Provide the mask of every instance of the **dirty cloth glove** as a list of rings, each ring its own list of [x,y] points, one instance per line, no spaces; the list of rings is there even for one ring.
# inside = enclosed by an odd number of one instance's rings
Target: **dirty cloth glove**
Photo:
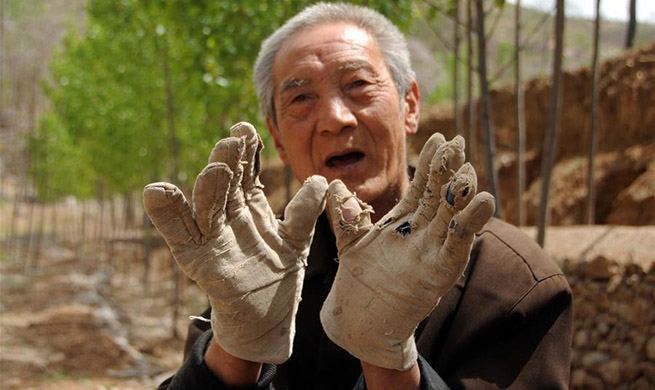
[[[334,283],[320,313],[323,328],[331,340],[362,361],[390,369],[407,370],[417,361],[417,352],[413,336],[417,325],[431,313],[441,298],[461,277],[468,261],[474,236],[493,215],[495,209],[494,196],[485,192],[477,194],[477,178],[474,168],[468,163],[464,164],[464,139],[458,136],[448,143],[441,134],[435,134],[429,139],[420,155],[415,176],[407,193],[395,207],[375,224],[370,223],[371,207],[359,200],[338,179],[331,183],[328,190],[328,210],[337,241],[339,265]]]
[[[218,142],[211,153],[208,164],[198,176],[194,186],[192,207],[188,204],[182,192],[174,185],[167,183],[154,183],[146,186],[143,193],[145,210],[169,246],[180,268],[207,293],[212,309],[211,321],[214,338],[223,349],[237,357],[251,361],[267,363],[283,363],[291,355],[295,326],[295,317],[300,299],[305,268],[316,220],[324,209],[327,184],[325,178],[318,176],[309,177],[286,209],[284,220],[277,220],[270,208],[258,178],[261,141],[252,125],[242,122],[231,127],[231,136]]]

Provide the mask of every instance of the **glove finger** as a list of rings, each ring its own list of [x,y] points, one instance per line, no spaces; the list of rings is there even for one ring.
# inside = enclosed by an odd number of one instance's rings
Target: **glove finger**
[[[433,157],[430,164],[430,170],[426,187],[418,206],[412,219],[412,223],[418,227],[424,226],[430,222],[435,216],[441,200],[440,196],[441,188],[462,165],[465,157],[464,150],[464,140],[461,136],[457,136],[450,141],[444,143],[438,148]]]
[[[227,165],[223,163],[211,163],[203,169],[196,179],[193,191],[193,205],[196,222],[202,234],[208,237],[213,237],[217,236],[224,222],[226,201],[232,177],[232,173]]]
[[[231,127],[230,132],[233,137],[241,138],[245,138],[245,146],[243,158],[244,163],[244,171],[242,181],[242,187],[246,193],[256,188],[260,189],[263,187],[259,181],[260,163],[260,153],[263,148],[263,143],[252,124],[246,122],[240,122]]]
[[[429,230],[429,237],[436,241],[437,245],[441,246],[444,242],[448,233],[448,226],[453,216],[468,205],[477,193],[477,177],[474,167],[469,163],[465,163],[451,178],[449,182],[442,186],[439,199],[439,204],[435,205],[438,209],[436,213],[436,217],[430,221]]]
[[[372,227],[370,215],[373,211],[371,207],[357,198],[355,194],[351,193],[343,183],[338,179],[331,182],[328,188],[328,210],[332,227],[336,237],[337,245],[339,252],[363,235]]]
[[[244,194],[241,186],[241,182],[244,170],[242,162],[245,146],[245,142],[242,138],[229,137],[221,140],[217,143],[210,154],[209,164],[218,162],[226,164],[229,169],[232,173],[232,178],[230,181],[226,206],[227,218],[232,218],[238,215],[240,211],[245,208],[245,203]]]
[[[437,275],[447,275],[448,282],[441,283],[443,290],[439,292],[442,295],[458,280],[465,268],[468,261],[475,233],[483,227],[493,215],[495,210],[495,200],[493,196],[487,192],[482,192],[475,196],[468,206],[454,216],[449,224],[447,237],[439,252],[436,268]]]
[[[242,159],[244,167],[243,177],[241,183],[247,205],[258,231],[266,242],[275,248],[281,248],[282,242],[277,234],[277,221],[275,215],[271,209],[263,189],[264,187],[259,180],[259,176],[261,165],[260,153],[264,146],[262,141],[252,124],[245,122],[239,122],[233,126],[230,130],[232,136],[244,139],[244,155]]]
[[[451,140],[441,145],[434,155],[430,165],[430,172],[426,192],[431,192],[437,194],[441,188],[464,163],[465,159],[465,143],[464,138],[458,135]]]
[[[445,143],[445,137],[439,133],[434,133],[425,144],[420,154],[417,162],[413,180],[407,192],[392,212],[395,218],[397,218],[415,210],[420,199],[423,195],[429,174],[429,167],[435,153],[441,145]],[[388,221],[388,218],[382,218],[382,221]]]
[[[307,179],[298,192],[287,206],[284,212],[284,220],[279,222],[279,227],[285,238],[295,249],[302,250],[308,249],[313,234],[316,221],[325,208],[326,196],[328,185],[326,180],[323,176],[314,175]]]
[[[188,203],[181,190],[173,184],[162,182],[148,184],[144,189],[143,194],[143,199],[144,209],[156,228],[161,234],[171,248],[176,245],[182,244],[192,241],[199,244],[201,238],[201,234],[193,219],[191,208]]]

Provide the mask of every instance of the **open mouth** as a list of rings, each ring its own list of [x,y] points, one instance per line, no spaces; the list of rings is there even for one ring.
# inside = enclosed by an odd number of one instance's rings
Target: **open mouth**
[[[332,156],[327,160],[326,165],[331,168],[338,168],[336,169],[347,167],[357,163],[364,159],[365,155],[361,152],[356,151],[354,152],[349,152],[344,154]]]

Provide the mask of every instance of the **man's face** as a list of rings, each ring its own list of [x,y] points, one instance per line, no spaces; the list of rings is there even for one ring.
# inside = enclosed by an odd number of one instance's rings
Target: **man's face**
[[[323,175],[329,181],[340,179],[363,200],[371,204],[395,202],[408,187],[406,168],[405,135],[416,133],[418,118],[418,89],[416,85],[401,99],[376,42],[366,31],[348,24],[324,24],[296,34],[284,43],[276,55],[273,66],[274,99],[277,121],[277,132],[271,117],[266,120],[283,162],[290,165],[300,183],[313,174]]]

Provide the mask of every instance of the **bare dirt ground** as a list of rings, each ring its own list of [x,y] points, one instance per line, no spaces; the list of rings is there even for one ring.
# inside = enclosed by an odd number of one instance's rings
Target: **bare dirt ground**
[[[30,264],[26,269],[22,260],[9,257],[0,263],[0,389],[152,389],[181,364],[183,344],[188,314],[198,314],[207,303],[203,295],[192,283],[185,286],[181,312],[176,322],[177,332],[182,338],[172,338],[171,301],[173,290],[173,277],[170,257],[164,247],[152,256],[150,292],[145,296],[137,253],[127,246],[116,253],[113,274],[100,247],[77,252],[46,242],[36,270]]]
[[[611,260],[621,265],[634,264],[646,271],[655,266],[655,226],[644,226],[636,227],[630,226],[597,225],[593,226],[564,226],[552,227],[547,230],[544,248],[556,261],[571,260],[590,261],[601,256]],[[537,234],[537,229],[531,226],[522,228],[525,233],[534,238]]]
[[[108,263],[98,248],[87,248],[79,253],[48,243],[43,250],[38,269],[27,268],[27,273],[20,259],[5,259],[0,266],[0,389],[54,389],[133,390],[152,389],[180,365],[184,341],[171,337],[171,297],[173,289],[173,277],[166,248],[159,249],[153,258],[150,294],[145,296],[136,254],[127,247],[117,253],[114,274],[109,274]],[[615,226],[569,226],[550,228],[546,238],[546,250],[559,261],[566,259],[590,259],[601,255],[620,263],[655,264],[655,226],[637,227]],[[200,313],[206,302],[201,292],[193,285],[187,284],[184,291],[183,307],[175,325],[182,338],[186,333],[187,315]],[[526,234],[534,236],[537,231],[532,227],[525,227]]]

